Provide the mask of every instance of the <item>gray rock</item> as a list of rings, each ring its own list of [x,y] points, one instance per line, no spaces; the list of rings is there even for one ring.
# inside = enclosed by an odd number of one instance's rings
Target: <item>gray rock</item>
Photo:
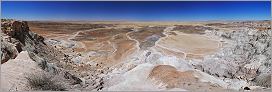
[[[73,83],[75,84],[79,84],[83,81],[77,75],[80,73],[75,70],[72,69],[75,67],[79,67],[72,63],[68,55],[66,55],[62,52],[58,50],[50,45],[45,44],[44,39],[43,37],[35,33],[30,31],[28,27],[27,22],[15,21],[11,21],[7,22],[3,22],[5,23],[0,25],[4,25],[5,28],[1,27],[3,34],[3,36],[1,36],[1,41],[4,43],[1,43],[1,63],[3,63],[11,59],[15,58],[20,51],[27,51],[31,59],[37,63],[40,67],[42,69],[50,74],[55,75],[57,75],[64,79],[65,79],[64,82],[70,82],[66,84],[70,84]],[[71,80],[69,81],[65,81],[67,80]],[[100,83],[95,83],[98,84]]]
[[[271,67],[272,57],[271,52],[272,54],[272,49],[271,30],[259,31],[246,29],[244,30],[239,30],[231,32],[227,32],[218,34],[215,31],[215,35],[217,35],[225,39],[226,40],[231,40],[228,45],[224,47],[224,48],[214,55],[205,57],[203,61],[195,66],[196,68],[208,73],[208,74],[220,77],[239,79],[248,80],[246,81],[251,81],[258,77],[262,75],[269,74],[271,75]],[[260,87],[264,85],[260,85],[257,83]],[[208,32],[211,33],[213,32]]]

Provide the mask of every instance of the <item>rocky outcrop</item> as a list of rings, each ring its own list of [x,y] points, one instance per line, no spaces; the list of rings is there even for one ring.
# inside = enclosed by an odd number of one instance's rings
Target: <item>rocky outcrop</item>
[[[3,44],[1,44],[1,51],[4,53],[0,56],[3,57],[1,61],[1,63],[3,63],[10,59],[14,59],[17,55],[17,54],[23,50],[31,51],[32,46],[34,46],[38,44],[42,44],[45,45],[43,42],[44,38],[34,33],[30,32],[28,26],[26,22],[23,22],[11,20],[6,20],[8,21],[3,21],[1,24],[1,34],[2,32],[1,40]]]
[[[43,37],[29,30],[29,28],[27,22],[22,21],[8,20],[2,20],[1,27],[1,31],[2,35],[1,38],[2,43],[1,44],[1,63],[5,63],[6,62],[10,59],[14,59],[20,51],[27,51],[29,55],[29,57],[39,65],[41,69],[53,75],[56,75],[61,76],[67,80],[65,81],[71,83],[69,88],[74,89],[79,89],[83,87],[86,87],[88,83],[85,83],[84,78],[80,77],[82,71],[78,72],[82,67],[72,62],[70,57],[52,46],[45,43]],[[91,90],[99,90],[104,87],[101,83],[102,78],[98,78],[100,76],[96,76],[101,73],[100,72],[96,72],[92,75],[97,75],[95,76],[89,77],[90,80],[95,80],[97,79],[97,81],[88,81],[94,85],[90,85]],[[87,71],[95,71],[93,67],[92,69],[85,69],[87,73]],[[90,67],[85,67],[88,68]]]
[[[199,63],[195,65],[196,67],[197,68],[211,75],[213,75],[219,77],[240,79],[255,83],[254,85],[269,87],[271,87],[271,81],[264,81],[270,83],[257,83],[261,81],[259,77],[260,76],[265,79],[270,78],[271,78],[271,74],[272,54],[271,56],[272,50],[272,37],[271,39],[272,34],[271,30],[260,31],[252,29],[246,29],[244,30],[240,30],[228,32],[221,32],[213,31],[214,34],[225,40],[227,44],[219,52],[214,55],[211,55],[204,58],[204,61]],[[267,84],[265,85],[258,85],[260,84]]]
[[[13,20],[6,20],[1,23],[1,51],[2,52],[1,55],[1,64],[6,62],[10,59],[14,59],[21,50],[20,42],[14,38],[11,38],[15,35],[17,35],[15,31],[13,29],[15,28],[11,26],[13,26],[16,25],[10,22],[11,21]]]
[[[1,51],[5,53],[1,54],[1,56],[5,58],[2,58],[1,62],[5,62],[9,59],[15,58],[18,53],[19,52],[23,51],[27,51],[29,54],[30,58],[37,62],[41,64],[45,61],[48,63],[55,63],[57,66],[62,68],[64,64],[60,64],[63,63],[70,61],[64,57],[66,57],[66,55],[65,54],[49,45],[45,44],[44,42],[44,38],[41,36],[35,33],[30,31],[28,26],[27,22],[8,20],[10,21],[5,21],[0,25],[2,25],[1,30],[3,34],[2,33],[1,39],[3,42],[3,44],[1,44]]]
[[[6,62],[10,59],[14,59],[18,54],[18,52],[14,44],[12,44],[6,41],[8,40],[4,40],[2,36],[1,35],[1,64],[5,63]]]

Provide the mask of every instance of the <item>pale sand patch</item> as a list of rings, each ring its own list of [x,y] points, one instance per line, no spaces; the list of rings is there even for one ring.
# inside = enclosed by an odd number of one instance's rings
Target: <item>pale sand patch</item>
[[[180,88],[166,89],[165,84],[159,83],[161,84],[157,84],[152,80],[148,78],[150,74],[150,73],[154,67],[154,65],[153,64],[145,63],[144,64],[140,64],[138,65],[134,68],[128,71],[121,75],[115,76],[108,82],[111,85],[103,90],[106,91],[187,91],[184,89]]]
[[[184,58],[185,56],[186,55],[182,52],[173,51],[168,49],[162,48],[164,47],[156,46],[155,45],[156,51],[157,49],[159,53],[160,51],[163,55],[168,56],[174,56],[180,58]]]
[[[17,91],[15,90],[21,91],[28,90],[27,85],[27,81],[25,78],[26,75],[24,74],[33,73],[42,72],[42,71],[35,62],[29,57],[27,52],[26,51],[22,51],[22,52],[18,54],[18,56],[14,59],[12,59],[5,63],[1,65],[1,90],[5,92],[8,91]]]
[[[153,84],[149,79],[148,81],[148,76],[154,65],[145,63],[146,64],[141,64],[129,71],[120,76],[117,76],[119,81],[110,81],[114,83],[111,84],[116,84],[111,86],[106,90],[111,91],[157,91],[161,90],[158,85]]]
[[[156,44],[162,47],[167,48],[169,50],[182,52],[187,54],[197,56],[197,58],[200,56],[201,57],[202,55],[206,55],[214,53],[214,52],[220,48],[218,46],[219,42],[211,39],[205,36],[196,34],[187,34],[179,32],[175,32],[178,34],[176,35],[167,35],[169,36],[161,39],[160,39],[158,43]],[[200,55],[198,56],[196,55]]]

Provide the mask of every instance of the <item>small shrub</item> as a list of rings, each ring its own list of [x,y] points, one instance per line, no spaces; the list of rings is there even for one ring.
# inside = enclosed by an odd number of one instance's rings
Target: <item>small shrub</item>
[[[29,74],[24,78],[26,78],[29,85],[33,90],[44,90],[59,91],[65,91],[65,89],[61,84],[54,80],[53,79],[54,76],[50,76],[43,73],[44,74]]]
[[[44,60],[42,60],[38,65],[44,70],[48,67],[47,62]]]
[[[265,74],[263,75],[257,76],[254,81],[256,82],[256,85],[270,88],[271,86],[271,75],[267,74]]]

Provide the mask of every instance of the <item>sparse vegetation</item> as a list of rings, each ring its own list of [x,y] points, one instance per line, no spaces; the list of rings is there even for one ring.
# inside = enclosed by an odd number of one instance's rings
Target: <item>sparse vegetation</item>
[[[254,81],[256,82],[256,85],[266,87],[271,87],[271,75],[267,74],[265,74],[263,75],[257,76]]]
[[[45,70],[48,66],[47,67],[47,62],[43,60],[38,64],[41,68],[41,69]]]
[[[11,26],[10,21],[12,21],[12,19],[1,19],[1,31],[6,32],[4,31],[11,30]]]
[[[64,91],[67,89],[61,85],[60,82],[57,81],[53,79],[56,76],[46,75],[46,73],[41,73],[41,74],[39,73],[35,74],[31,73],[33,74],[27,74],[27,76],[25,77],[27,80],[29,87],[34,90],[43,90],[58,91]]]
[[[12,21],[14,20],[12,19],[1,19],[1,22]]]

